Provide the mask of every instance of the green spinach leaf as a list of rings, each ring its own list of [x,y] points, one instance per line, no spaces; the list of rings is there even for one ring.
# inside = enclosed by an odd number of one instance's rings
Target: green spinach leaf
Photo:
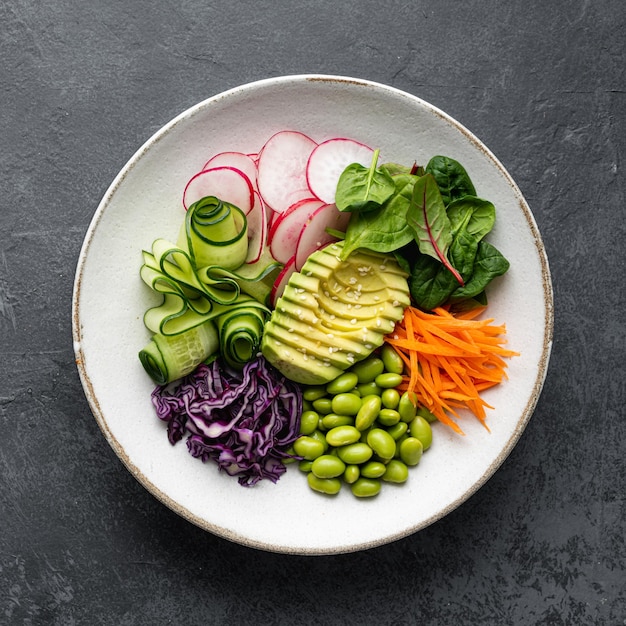
[[[393,252],[413,240],[413,232],[407,223],[407,211],[411,201],[415,176],[407,179],[402,178],[397,181],[407,183],[399,190],[380,208],[365,212],[352,213],[347,229],[341,256],[344,260],[350,253],[358,248],[366,248],[379,252]]]
[[[474,298],[480,294],[491,281],[495,277],[502,275],[508,271],[510,264],[506,258],[489,242],[482,240],[478,244],[472,275],[465,285],[454,290],[450,296],[450,301],[454,303],[470,298]]]
[[[439,155],[431,158],[425,168],[425,172],[432,174],[440,190],[444,204],[446,207],[454,200],[462,197],[466,195],[476,196],[476,191],[472,182],[464,167],[457,161],[449,157]]]
[[[496,211],[494,206],[491,202],[472,196],[463,196],[465,197],[452,201],[447,208],[447,214],[451,224],[452,233],[455,233],[460,230],[464,230],[473,236],[480,240],[491,231],[495,223],[496,215]]]
[[[375,150],[369,169],[358,163],[350,164],[342,173],[338,182],[335,199],[335,204],[340,211],[359,212],[369,211],[378,208],[394,194],[396,188],[392,176],[386,171],[376,167],[380,150]]]

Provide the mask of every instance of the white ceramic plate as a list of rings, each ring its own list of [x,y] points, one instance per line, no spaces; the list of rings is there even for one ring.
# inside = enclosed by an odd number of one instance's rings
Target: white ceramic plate
[[[553,316],[551,283],[546,256],[534,218],[515,182],[489,150],[466,129],[443,112],[416,97],[387,86],[347,77],[304,75],[268,79],[238,87],[197,104],[168,123],[140,148],[116,177],[98,207],[83,244],[75,281],[73,305],[73,338],[80,377],[92,411],[107,440],[131,473],[157,498],[186,519],[215,534],[252,547],[285,553],[318,554],[347,552],[380,545],[413,533],[440,519],[472,495],[490,478],[514,447],[531,416],[544,381],[551,347]],[[507,324],[509,347],[522,353],[509,361],[509,380],[484,396],[496,408],[488,413],[489,432],[468,415],[461,424],[467,436],[461,437],[436,424],[433,444],[405,485],[385,487],[374,500],[358,500],[347,489],[333,499],[312,493],[298,469],[292,468],[275,484],[265,481],[253,488],[240,487],[235,479],[190,456],[183,441],[173,448],[168,442],[164,425],[155,415],[150,399],[153,386],[136,356],[150,338],[141,321],[145,309],[158,302],[140,279],[141,249],[149,249],[155,237],[175,238],[181,219],[181,193],[187,180],[215,153],[229,149],[255,153],[274,132],[284,129],[301,130],[317,141],[343,135],[381,149],[381,159],[407,164],[427,162],[435,153],[453,157],[465,165],[480,195],[495,203],[499,217],[489,239],[510,260],[511,270],[491,286],[489,315]]]

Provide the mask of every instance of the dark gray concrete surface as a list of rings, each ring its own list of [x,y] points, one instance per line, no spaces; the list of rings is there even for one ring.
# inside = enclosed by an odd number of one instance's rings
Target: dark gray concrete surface
[[[0,4],[0,621],[11,625],[316,624],[540,625],[626,624],[625,469],[625,195],[626,97],[624,32],[626,5],[623,0],[498,2],[466,1],[227,1],[17,0]],[[477,494],[447,517],[415,535],[370,551],[327,557],[296,557],[254,551],[203,532],[171,512],[138,484],[110,449],[90,412],[77,375],[71,339],[72,279],[83,237],[104,190],[135,150],[168,120],[195,103],[228,88],[257,79],[293,73],[329,73],[367,78],[406,90],[445,110],[479,136],[511,172],[532,208],[546,245],[553,277],[556,315],[554,348],[545,387],[534,416],[519,443],[499,471]]]

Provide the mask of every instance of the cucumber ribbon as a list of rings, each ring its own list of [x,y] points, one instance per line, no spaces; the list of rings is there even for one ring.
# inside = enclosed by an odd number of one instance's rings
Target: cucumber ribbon
[[[246,216],[237,208],[213,198],[205,198],[188,209],[178,245],[162,238],[154,240],[151,251],[142,251],[143,262],[140,272],[141,279],[155,292],[162,295],[162,303],[145,311],[144,324],[154,335],[149,345],[140,352],[140,360],[153,379],[161,384],[180,378],[218,351],[230,365],[240,368],[257,354],[264,325],[270,310],[261,300],[268,296],[274,274],[282,267],[273,258],[264,256],[255,263],[246,264],[247,246]],[[229,239],[218,239],[220,233]]]

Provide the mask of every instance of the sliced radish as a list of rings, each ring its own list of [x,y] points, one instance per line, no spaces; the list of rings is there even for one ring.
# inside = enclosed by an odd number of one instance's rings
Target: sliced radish
[[[295,254],[287,261],[275,281],[270,293],[270,302],[272,307],[275,308],[277,300],[282,295],[291,275],[296,271],[295,264]]]
[[[204,170],[219,167],[229,167],[237,169],[246,175],[254,188],[256,188],[257,168],[255,161],[248,155],[240,152],[230,151],[225,151],[217,154],[208,160],[202,169]]]
[[[280,131],[271,137],[264,145],[259,155],[258,164],[258,189],[263,199],[274,211],[281,213],[285,211],[296,202],[311,196],[306,177],[306,169],[309,158],[317,143],[302,133],[295,131]]]
[[[307,166],[307,182],[312,193],[318,198],[329,204],[334,203],[337,184],[341,174],[347,166],[353,163],[358,163],[367,167],[372,161],[374,150],[364,144],[348,138],[335,138],[320,143],[311,153]]]
[[[282,213],[277,215],[271,226],[268,237],[268,241],[273,258],[282,263],[286,263],[295,253],[298,240],[303,226],[309,220],[313,213],[323,205],[322,201],[313,198],[299,201]]]
[[[333,229],[339,231],[344,232],[347,227],[351,214],[348,212],[340,212],[334,203],[323,205],[314,212],[302,229],[297,243],[295,265],[298,272],[301,269],[308,257],[314,252],[327,244],[337,240],[337,238],[327,232],[327,229]]]
[[[204,170],[192,177],[186,185],[183,195],[183,205],[185,210],[195,202],[207,196],[215,196],[221,200],[235,205],[245,213],[249,212],[254,204],[254,190],[250,180],[245,174],[236,168],[223,166]]]
[[[255,201],[253,206],[246,216],[248,223],[248,254],[246,258],[246,263],[253,263],[259,260],[266,246],[268,225],[266,213],[266,208],[259,195],[255,191]]]

